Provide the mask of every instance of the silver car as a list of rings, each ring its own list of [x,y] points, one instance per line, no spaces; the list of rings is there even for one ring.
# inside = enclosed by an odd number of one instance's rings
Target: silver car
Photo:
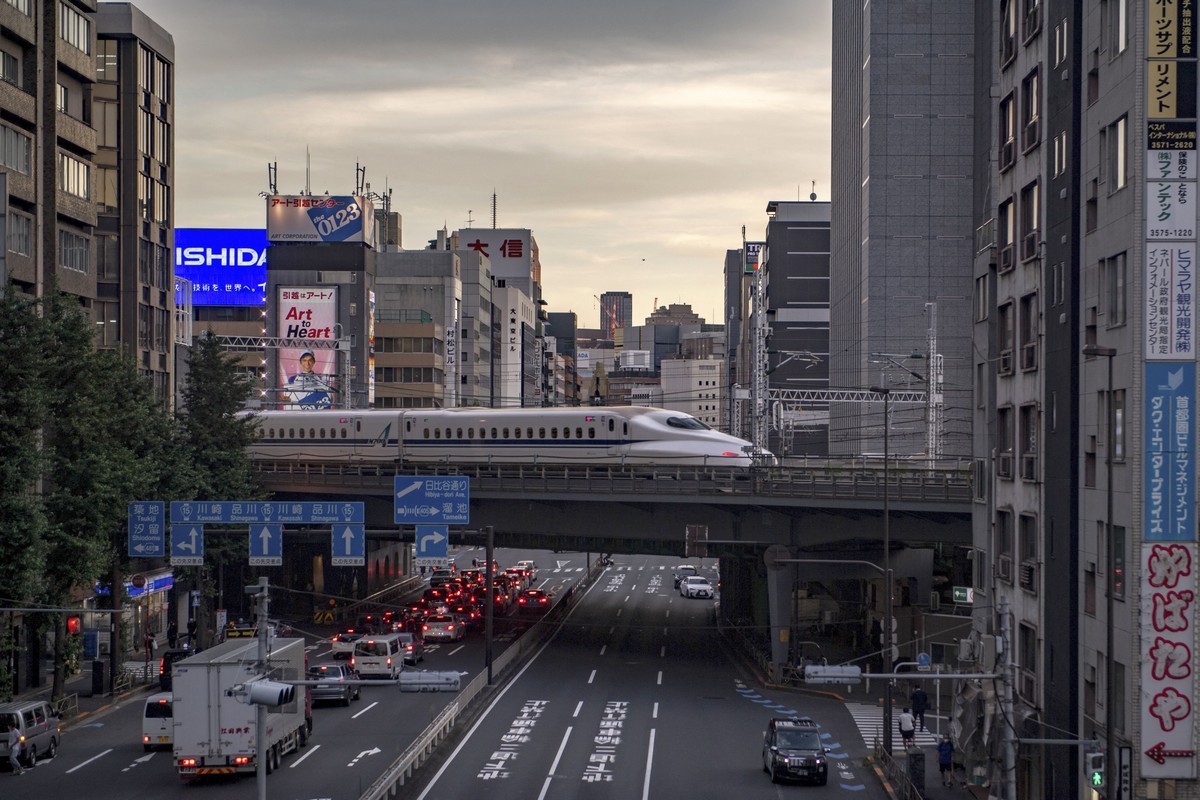
[[[679,590],[682,597],[689,598],[695,598],[712,599],[714,596],[714,590],[712,585],[707,578],[700,576],[691,576],[683,579],[679,586]]]
[[[454,641],[462,639],[465,633],[465,625],[459,617],[451,614],[437,614],[427,618],[423,627],[423,639],[428,640]]]
[[[359,677],[348,665],[336,664],[322,664],[309,667],[307,679],[318,682],[309,686],[313,701],[334,700],[347,707],[351,701],[358,700],[360,695],[360,686],[356,683],[350,683]]]

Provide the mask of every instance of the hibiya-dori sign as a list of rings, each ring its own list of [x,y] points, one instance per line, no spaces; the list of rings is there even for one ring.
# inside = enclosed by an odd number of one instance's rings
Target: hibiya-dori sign
[[[268,246],[266,232],[262,229],[198,229],[176,228],[175,233],[175,274],[192,282],[192,302],[194,306],[266,306],[266,251]]]
[[[267,237],[271,243],[361,243],[373,248],[375,244],[373,204],[367,198],[356,196],[304,195],[296,196],[272,195],[267,198]]]
[[[280,348],[279,353],[278,396],[280,409],[309,410],[330,408],[334,404],[337,381],[337,351],[332,349],[300,347]],[[280,285],[278,292],[276,335],[281,338],[295,340],[333,340],[338,319],[337,288],[328,286],[287,287]]]

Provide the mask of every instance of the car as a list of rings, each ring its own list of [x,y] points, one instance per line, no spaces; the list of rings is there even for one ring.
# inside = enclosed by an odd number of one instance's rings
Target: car
[[[417,662],[424,660],[424,644],[423,640],[418,632],[405,630],[396,632],[400,643],[403,645],[405,653],[404,658],[404,663],[415,666]]]
[[[175,662],[192,655],[194,651],[184,648],[173,648],[163,651],[159,661],[159,687],[162,692],[170,692],[172,688],[172,666]]]
[[[159,692],[148,697],[144,705],[142,733],[142,741],[144,749],[147,753],[159,747],[170,749],[173,743],[173,701],[171,692]]]
[[[535,562],[531,560],[523,560],[516,562],[515,566],[525,571],[529,576],[531,583],[537,572],[537,566]]]
[[[698,567],[688,564],[678,566],[674,573],[674,585],[677,590],[681,583],[685,578],[698,575],[699,571]]]
[[[462,639],[465,633],[465,626],[459,618],[451,614],[433,614],[426,619],[423,629],[423,637],[427,640],[454,641]]]
[[[459,617],[468,630],[477,630],[484,625],[483,613],[477,605],[472,602],[460,599],[451,603],[448,608],[449,613]]]
[[[448,582],[456,580],[456,575],[455,571],[449,568],[443,568],[439,567],[434,569],[430,576],[430,586],[436,587]]]
[[[510,577],[511,583],[521,591],[529,587],[531,582],[531,576],[522,569],[518,567],[510,567],[505,570],[504,574]]]
[[[347,665],[336,663],[312,665],[307,672],[307,679],[320,682],[309,686],[313,702],[328,700],[336,701],[347,707],[352,701],[360,699],[360,685],[350,682],[358,679],[358,675]]]
[[[7,732],[11,726],[16,726],[22,745],[19,757],[25,767],[34,767],[39,758],[53,759],[58,749],[61,734],[60,725],[60,712],[55,710],[44,700],[20,700],[0,704],[0,729]],[[10,757],[6,736],[0,743],[3,748],[0,763],[9,763]]]
[[[682,597],[689,598],[695,598],[712,599],[715,593],[714,588],[707,578],[700,576],[691,576],[684,579],[679,585],[679,590]]]
[[[518,606],[521,612],[542,613],[551,608],[551,602],[549,594],[541,590],[533,589],[527,589],[520,594],[518,598]]]
[[[332,654],[335,659],[340,658],[348,658],[352,656],[355,643],[365,634],[356,627],[348,627],[331,637],[330,641]]]
[[[805,717],[775,718],[771,720],[765,733],[762,754],[764,771],[770,775],[773,782],[777,783],[783,780],[808,780],[820,785],[827,784],[828,770],[826,751],[822,743],[819,728],[811,718]]]

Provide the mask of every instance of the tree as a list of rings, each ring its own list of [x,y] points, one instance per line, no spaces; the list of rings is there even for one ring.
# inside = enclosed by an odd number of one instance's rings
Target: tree
[[[41,428],[47,414],[46,389],[42,365],[44,353],[45,328],[36,301],[20,298],[11,287],[0,295],[0,454],[0,550],[5,556],[0,562],[0,604],[11,606],[25,605],[33,597],[46,555],[45,533],[47,524],[41,500],[36,491],[42,467]],[[7,626],[0,636],[0,697],[9,698],[14,688],[10,666],[16,659],[14,651],[20,648]]]
[[[252,416],[241,413],[253,391],[251,380],[238,370],[236,359],[225,351],[220,339],[209,330],[196,340],[189,356],[187,381],[181,393],[180,423],[195,478],[192,498],[213,500],[255,500],[264,496],[253,470],[247,447],[257,438],[257,422]],[[218,585],[214,586],[205,573],[208,567],[186,569],[182,575],[184,588],[199,587],[209,602],[217,596],[223,582],[218,579],[228,564],[248,561],[247,538],[215,538],[205,548],[206,560],[217,569]],[[201,605],[202,619],[198,620],[200,635],[205,637],[212,628],[208,602]]]

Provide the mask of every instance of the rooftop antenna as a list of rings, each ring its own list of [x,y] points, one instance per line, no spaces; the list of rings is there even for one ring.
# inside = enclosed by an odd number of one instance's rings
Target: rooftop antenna
[[[306,145],[306,156],[305,179],[305,189],[304,194],[311,195],[311,157],[309,145]]]
[[[369,184],[366,183],[366,167],[357,162],[356,163],[355,195],[363,195],[365,191],[369,191]],[[366,188],[364,191],[364,185]]]
[[[468,216],[466,221],[468,229],[473,227],[473,212],[470,208],[468,211]]]
[[[268,172],[268,190],[271,195],[277,195],[277,162],[268,162],[267,168]]]
[[[815,179],[812,183],[812,192],[810,193],[809,200],[815,202],[817,199],[817,194],[815,191]]]
[[[492,229],[496,229],[497,225],[497,194],[493,189],[491,207]]]

